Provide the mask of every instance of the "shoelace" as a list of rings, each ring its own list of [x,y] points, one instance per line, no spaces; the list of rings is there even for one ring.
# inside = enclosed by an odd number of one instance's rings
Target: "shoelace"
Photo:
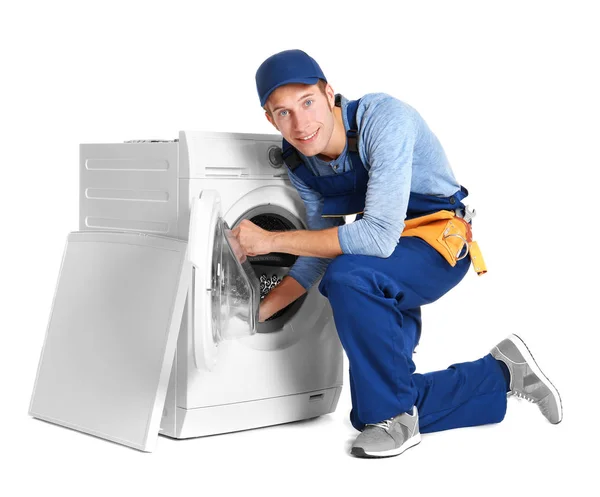
[[[367,426],[374,426],[382,428],[386,430],[388,430],[391,425],[393,418],[380,422],[367,424]]]

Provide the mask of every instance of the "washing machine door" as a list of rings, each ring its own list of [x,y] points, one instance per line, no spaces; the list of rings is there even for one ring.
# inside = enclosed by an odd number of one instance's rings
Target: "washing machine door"
[[[191,209],[189,239],[189,258],[194,270],[192,295],[193,299],[193,339],[195,363],[198,369],[213,370],[218,358],[219,345],[223,340],[243,338],[256,333],[260,300],[260,283],[244,253],[222,216],[220,196],[216,190],[203,190],[198,197],[193,199]]]

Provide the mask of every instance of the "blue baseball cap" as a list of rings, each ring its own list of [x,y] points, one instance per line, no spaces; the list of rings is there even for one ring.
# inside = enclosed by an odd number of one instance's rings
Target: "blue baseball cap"
[[[256,84],[261,106],[263,107],[271,93],[277,88],[286,84],[297,83],[312,85],[316,84],[319,79],[327,81],[321,69],[315,60],[303,51],[299,50],[286,50],[273,55],[265,60],[258,69],[256,73]]]

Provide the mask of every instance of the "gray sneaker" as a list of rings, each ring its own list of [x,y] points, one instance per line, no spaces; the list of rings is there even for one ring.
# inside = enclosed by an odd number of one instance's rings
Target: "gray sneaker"
[[[518,336],[513,334],[498,344],[492,349],[491,354],[494,358],[503,362],[508,367],[510,374],[510,394],[536,404],[544,416],[553,424],[558,424],[562,419],[562,405],[559,393],[549,380],[542,372],[525,344]]]
[[[359,434],[352,447],[351,454],[358,457],[372,458],[375,457],[387,457],[399,455],[407,449],[416,445],[421,442],[421,436],[419,430],[418,414],[416,406],[413,409],[413,414],[403,413],[393,418],[374,424],[367,424],[364,430]]]

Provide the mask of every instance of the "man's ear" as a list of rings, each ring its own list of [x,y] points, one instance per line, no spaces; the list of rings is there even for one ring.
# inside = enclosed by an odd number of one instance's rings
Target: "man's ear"
[[[335,105],[335,93],[332,87],[328,82],[325,89],[325,91],[329,105],[332,110]]]
[[[265,115],[268,121],[279,131],[279,129],[275,123],[272,117],[269,112],[265,111]]]

